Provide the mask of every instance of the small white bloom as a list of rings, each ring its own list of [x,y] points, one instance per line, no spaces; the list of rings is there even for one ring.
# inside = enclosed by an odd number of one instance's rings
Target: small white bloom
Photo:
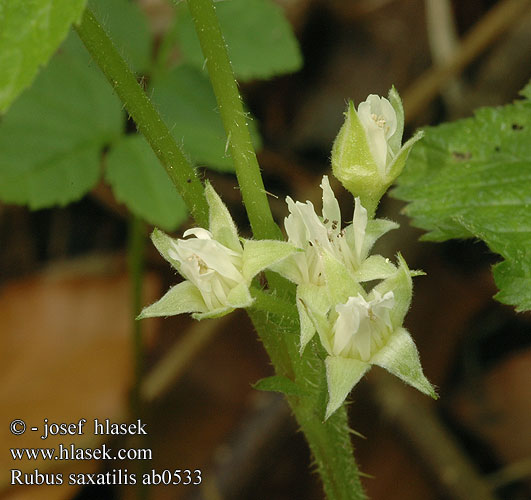
[[[285,227],[288,238],[288,242],[304,251],[291,257],[276,267],[277,271],[298,284],[325,285],[321,255],[323,251],[327,252],[343,263],[353,273],[358,269],[365,255],[365,236],[367,225],[367,212],[361,204],[358,197],[355,201],[353,223],[341,230],[341,215],[339,205],[330,186],[328,176],[323,176],[321,187],[323,192],[322,199],[323,206],[321,218],[316,213],[313,205],[309,200],[305,203],[295,202],[288,196],[286,200],[290,214],[285,220]]]
[[[194,234],[195,238],[172,240],[171,247],[168,252],[169,256],[176,261],[176,266],[184,277],[197,287],[208,309],[211,310],[231,306],[228,297],[230,291],[245,280],[241,272],[242,264],[243,248],[240,247],[240,252],[231,250],[212,238],[212,233],[202,228],[193,228],[186,231],[182,236],[186,237]]]
[[[209,207],[209,230],[202,228],[193,228],[186,231],[183,235],[185,239],[174,239],[156,229],[152,233],[152,240],[163,257],[174,266],[186,280],[171,288],[160,300],[144,309],[139,317],[167,316],[184,313],[192,313],[196,319],[222,316],[237,308],[247,308],[254,302],[249,289],[253,277],[267,267],[280,261],[298,250],[293,246],[281,241],[257,240],[240,240],[234,223],[226,207],[211,185],[207,184],[205,194]]]
[[[397,151],[393,151],[390,145],[390,140],[397,130],[397,118],[396,113],[392,105],[386,98],[371,94],[365,101],[359,104],[357,114],[366,134],[369,147],[379,170],[381,176],[385,177],[387,173],[387,166],[395,157]]]
[[[398,255],[399,265],[393,274],[374,287],[368,295],[363,291],[350,295],[345,295],[340,283],[328,285],[335,288],[328,293],[335,294],[336,305],[328,310],[313,308],[312,303],[308,302],[307,313],[317,329],[321,343],[329,356],[325,359],[329,397],[326,413],[326,419],[343,403],[348,394],[372,365],[378,365],[424,393],[436,397],[433,387],[423,374],[417,350],[411,336],[402,326],[404,318],[410,304],[412,292],[412,283],[411,276],[419,273],[410,271],[402,257]]]

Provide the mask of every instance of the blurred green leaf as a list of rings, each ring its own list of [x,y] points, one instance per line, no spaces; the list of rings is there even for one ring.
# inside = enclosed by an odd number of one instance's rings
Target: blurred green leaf
[[[137,73],[143,73],[147,71],[150,64],[152,41],[146,17],[140,10],[137,3],[126,0],[89,0],[89,5],[123,57]]]
[[[198,70],[188,65],[181,65],[154,82],[152,97],[177,141],[190,156],[195,163],[203,164],[222,171],[233,171],[234,169],[230,155],[226,150],[227,141],[223,125],[217,109],[216,99],[208,78]],[[250,121],[252,138],[256,148],[260,148],[260,139],[253,121]]]
[[[413,224],[429,231],[422,239],[442,241],[452,238],[479,238],[486,242],[491,250],[501,255],[506,260],[494,267],[494,276],[500,291],[495,297],[502,302],[515,306],[518,311],[531,309],[531,116],[530,85],[521,94],[529,97],[503,107],[478,109],[474,117],[425,129],[426,134],[423,140],[414,147],[406,168],[393,192],[395,196],[409,202],[405,212],[413,218]]]
[[[15,98],[27,87],[31,84],[40,66],[46,63],[66,36],[69,28],[72,23],[78,20],[84,8],[86,0],[0,0],[0,112],[6,111]]]
[[[174,231],[187,217],[187,211],[184,202],[178,194],[164,169],[143,136],[137,135],[130,135],[114,145],[107,158],[107,165],[105,173],[105,179],[112,187],[116,199],[126,204],[130,211],[139,216],[148,222],[167,231]]]
[[[61,50],[38,76],[34,85],[17,100],[0,124],[0,198],[7,203],[27,204],[33,209],[65,204],[78,199],[94,186],[99,177],[101,149],[114,140],[122,133],[124,117],[121,104],[104,78],[93,64],[78,39],[71,35]]]
[[[227,44],[230,59],[237,79],[244,81],[259,78],[266,79],[276,75],[297,71],[302,65],[302,58],[298,44],[291,27],[284,15],[282,8],[270,0],[230,0],[216,3],[216,10],[223,34]],[[190,14],[183,4],[182,10],[178,10],[179,20],[179,34],[180,48],[185,59],[199,68],[204,67],[204,60]]]

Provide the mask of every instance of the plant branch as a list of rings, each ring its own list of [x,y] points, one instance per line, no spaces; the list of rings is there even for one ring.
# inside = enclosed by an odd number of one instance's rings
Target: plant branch
[[[114,46],[111,40],[90,9],[86,8],[81,21],[75,28],[85,46],[112,86],[136,124],[138,129],[145,137],[162,164],[179,193],[183,198],[196,222],[203,227],[208,227],[208,207],[204,194],[204,189],[193,168],[175,141],[166,125],[148,97],[138,83],[134,74]]]
[[[200,43],[221,116],[227,136],[228,148],[233,159],[242,195],[254,236],[259,239],[279,239],[281,235],[280,231],[273,219],[247,123],[248,117],[244,111],[237,85],[212,0],[188,0],[189,7]]]

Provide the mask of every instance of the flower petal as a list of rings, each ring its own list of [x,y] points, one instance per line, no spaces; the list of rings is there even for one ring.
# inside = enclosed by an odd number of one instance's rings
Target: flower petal
[[[433,387],[423,374],[417,349],[409,333],[403,328],[399,328],[393,332],[386,345],[375,354],[370,361],[373,364],[380,366],[410,385],[435,399],[438,397]]]
[[[372,94],[368,96],[367,100],[359,104],[358,109],[358,115],[365,131],[370,149],[377,164],[381,177],[385,178],[388,159],[388,139],[393,136],[396,130],[397,123],[395,110],[386,98]]]
[[[402,102],[400,97],[397,91],[394,86],[390,90],[388,95],[388,99],[396,114],[396,130],[392,136],[388,140],[388,144],[394,155],[396,155],[400,149],[403,134],[404,122],[404,112]]]
[[[358,265],[366,254],[363,256],[364,243],[368,219],[367,216],[367,211],[362,205],[359,197],[355,197],[355,204],[352,227],[353,231],[354,246],[356,254]]]
[[[243,260],[242,267],[242,273],[247,283],[251,281],[254,276],[266,268],[270,267],[300,250],[294,246],[286,242],[270,240],[244,240]]]
[[[218,241],[223,245],[236,252],[241,252],[241,245],[238,236],[236,227],[230,214],[226,206],[209,182],[207,182],[205,188],[205,194],[209,207],[209,227],[214,239]]]
[[[151,305],[143,309],[137,319],[141,319],[150,317],[169,316],[185,313],[196,312],[206,312],[208,309],[197,287],[187,280],[173,287],[158,301]]]
[[[352,389],[367,371],[370,367],[369,364],[359,360],[347,358],[329,356],[325,360],[329,399],[326,411],[325,421],[341,406]]]
[[[339,233],[341,226],[341,215],[338,202],[330,185],[328,177],[324,175],[320,186],[322,189],[322,216],[325,222],[325,225],[335,228],[334,233]]]

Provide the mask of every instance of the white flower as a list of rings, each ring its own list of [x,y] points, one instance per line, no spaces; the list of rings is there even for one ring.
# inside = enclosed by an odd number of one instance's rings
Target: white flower
[[[286,242],[263,240],[239,240],[236,228],[226,207],[210,184],[206,184],[205,193],[209,207],[209,230],[202,228],[193,228],[186,231],[183,236],[187,239],[173,239],[156,228],[152,234],[152,240],[161,254],[187,280],[171,288],[159,301],[144,309],[138,318],[173,315],[183,313],[193,313],[194,318],[199,319],[222,316],[237,308],[247,308],[254,302],[249,289],[253,277],[267,267],[278,262],[298,250]]]
[[[382,177],[385,177],[387,170],[387,166],[394,158],[397,152],[392,150],[389,142],[391,138],[397,131],[397,118],[395,110],[386,98],[372,94],[368,96],[367,100],[359,104],[357,113],[360,121],[365,131],[370,149]]]
[[[367,212],[361,205],[359,198],[355,200],[354,223],[341,230],[341,215],[339,205],[330,186],[328,176],[323,176],[321,186],[323,193],[322,197],[323,205],[321,218],[316,213],[313,205],[309,200],[305,203],[295,202],[288,196],[286,200],[290,214],[285,220],[285,227],[288,238],[288,242],[305,252],[294,255],[288,260],[280,265],[279,272],[298,284],[324,285],[323,267],[320,256],[324,250],[342,262],[354,273],[361,263],[367,225]]]
[[[329,397],[326,418],[339,408],[352,389],[372,365],[378,365],[424,393],[436,397],[432,386],[423,374],[417,350],[411,336],[402,326],[404,318],[410,304],[412,293],[412,276],[420,273],[410,271],[402,257],[398,255],[399,266],[392,275],[375,286],[368,295],[357,285],[358,291],[351,295],[348,290],[356,290],[356,283],[345,283],[340,270],[342,265],[332,264],[338,268],[332,273],[336,276],[335,280],[327,285],[336,305],[328,309],[315,307],[316,301],[305,303],[307,313],[317,329],[321,343],[329,356],[325,359]]]
[[[238,252],[226,247],[212,238],[212,233],[202,228],[193,228],[188,230],[182,235],[186,237],[193,234],[196,238],[172,240],[168,254],[176,263],[181,275],[195,285],[200,292],[206,306],[210,310],[230,306],[229,297],[230,292],[240,283],[246,282],[241,272],[242,264],[243,248]]]

